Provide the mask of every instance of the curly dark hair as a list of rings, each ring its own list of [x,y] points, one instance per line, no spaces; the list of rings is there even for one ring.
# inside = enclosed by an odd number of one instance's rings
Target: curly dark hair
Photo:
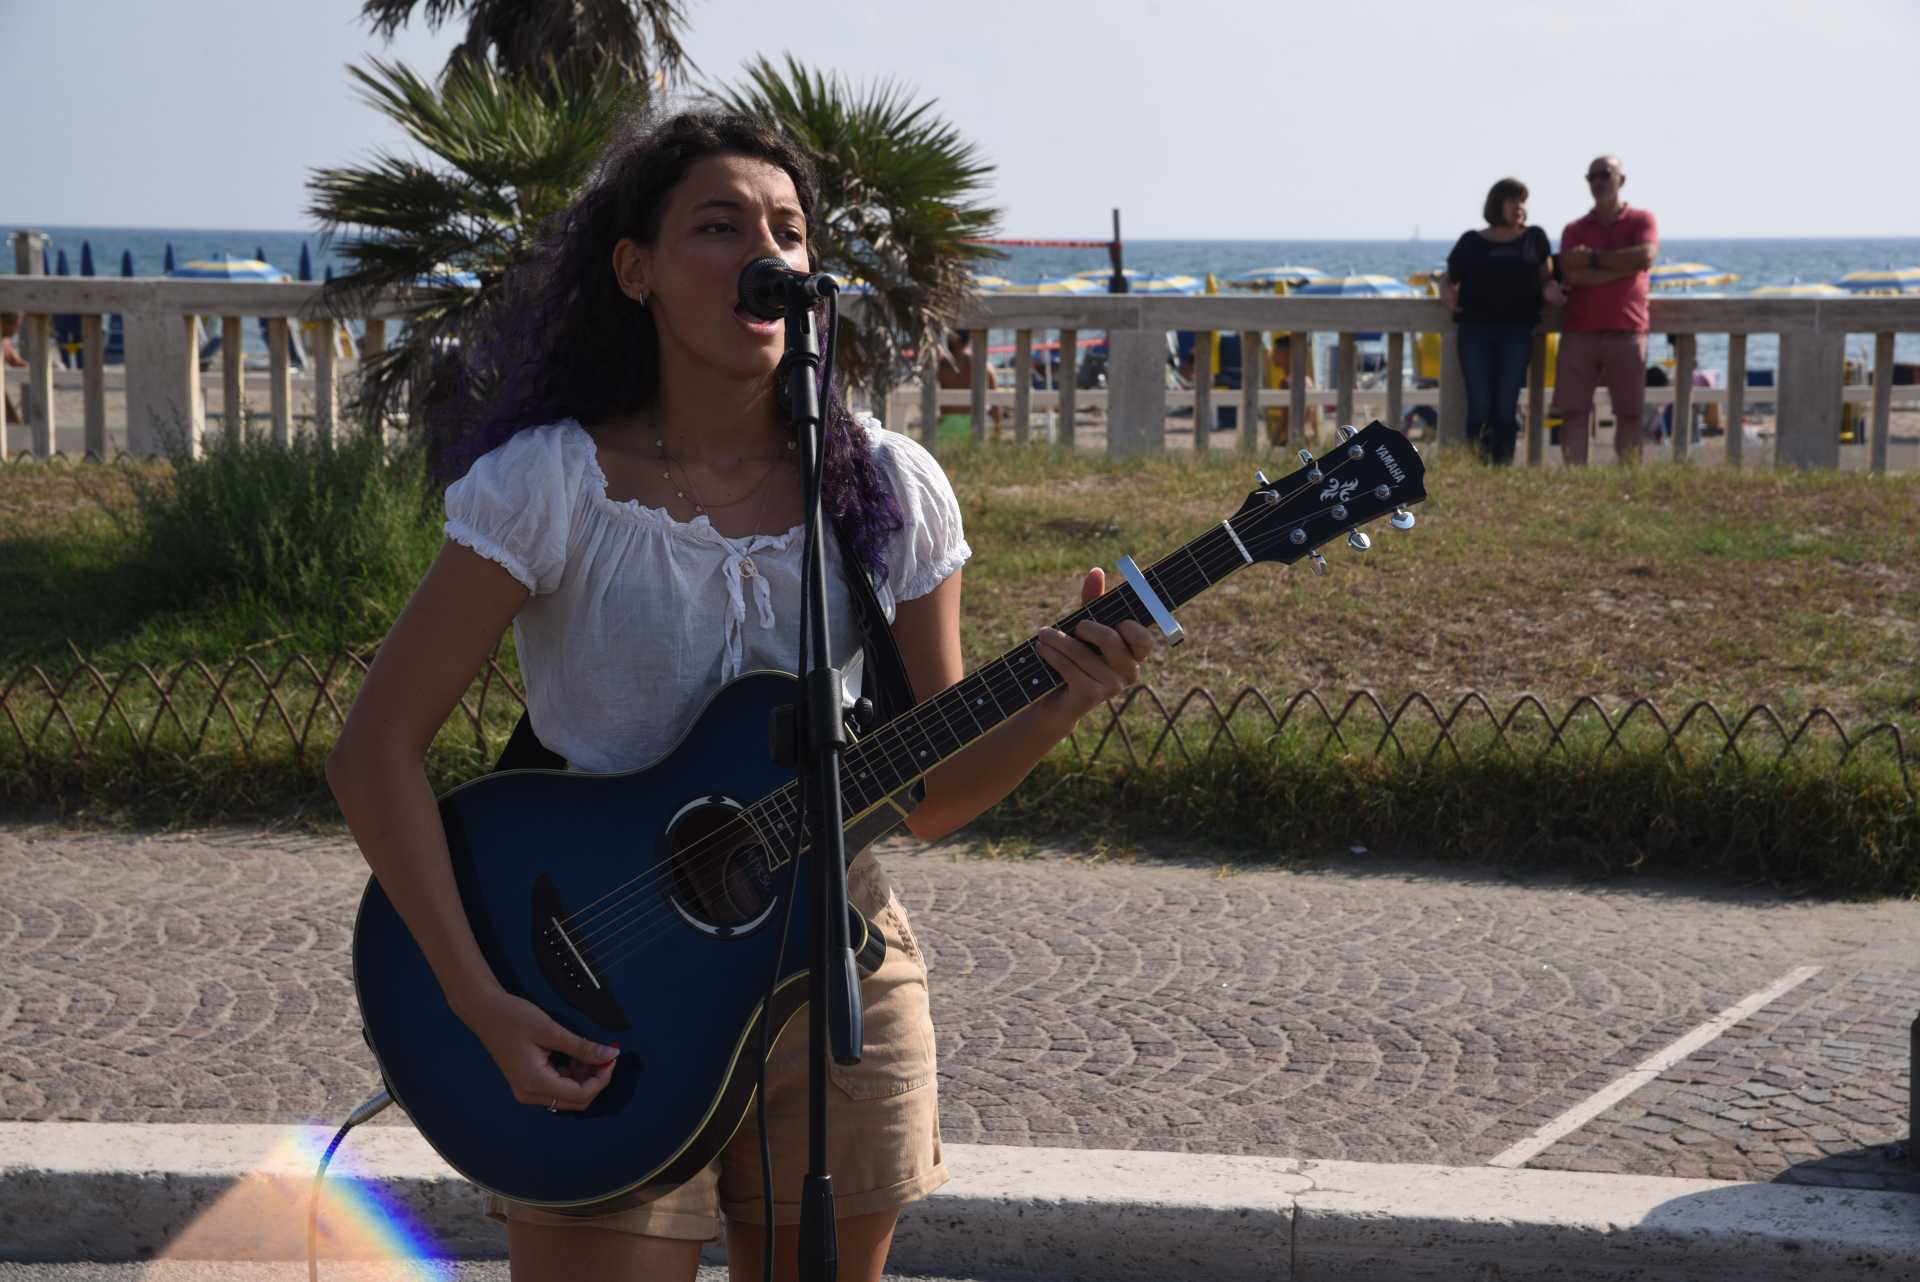
[[[630,115],[617,130],[573,203],[550,222],[527,259],[510,271],[496,299],[463,328],[457,350],[443,355],[424,409],[435,473],[446,481],[459,478],[479,457],[523,429],[571,418],[587,425],[652,405],[659,388],[658,338],[650,311],[620,291],[610,265],[614,247],[623,237],[648,245],[656,238],[669,195],[699,159],[719,155],[748,157],[776,165],[791,177],[812,243],[819,186],[810,160],[791,141],[750,117],[699,109],[656,120],[643,110]],[[834,387],[823,396],[826,438],[821,504],[857,561],[884,578],[886,539],[904,526],[904,515],[864,437]]]

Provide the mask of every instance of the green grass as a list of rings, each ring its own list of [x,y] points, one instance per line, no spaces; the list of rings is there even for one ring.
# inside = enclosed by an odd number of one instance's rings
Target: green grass
[[[1489,470],[1452,458],[1431,465],[1415,531],[1375,528],[1372,553],[1329,549],[1332,575],[1258,564],[1183,608],[1188,644],[1155,656],[1146,678],[1169,705],[1195,686],[1225,702],[1249,686],[1279,700],[1310,687],[1336,706],[1350,690],[1369,690],[1389,709],[1422,690],[1447,710],[1464,691],[1482,691],[1499,712],[1532,693],[1558,716],[1584,694],[1617,711],[1644,697],[1676,717],[1695,700],[1712,700],[1730,720],[1763,702],[1791,729],[1818,707],[1855,732],[1885,721],[1920,742],[1920,478],[1760,472],[1651,465],[1638,470]],[[0,674],[41,748],[30,763],[0,720],[0,799],[204,819],[296,805],[327,812],[313,772],[358,681],[350,662],[254,729],[238,725],[191,662],[224,674],[238,655],[271,676],[298,655],[369,655],[439,544],[437,507],[416,460],[353,445],[340,450],[244,448],[189,465],[4,466],[0,481]],[[1129,765],[1116,744],[1090,766],[1063,748],[988,824],[1012,842],[1010,824],[1110,835],[1189,831],[1253,850],[1302,849],[1328,838],[1326,796],[1363,809],[1369,843],[1500,850],[1615,869],[1677,861],[1740,876],[1801,876],[1781,840],[1815,853],[1836,887],[1912,893],[1913,804],[1880,740],[1841,769],[1822,748],[1767,765],[1779,742],[1744,736],[1745,763],[1721,758],[1711,735],[1672,755],[1637,731],[1577,776],[1581,805],[1558,804],[1577,779],[1537,760],[1538,732],[1516,729],[1517,757],[1464,734],[1463,760],[1370,754],[1249,725],[1243,743],[1202,760]],[[966,570],[963,644],[970,666],[986,661],[1075,605],[1079,575],[1129,552],[1145,565],[1238,510],[1257,465],[1278,476],[1286,462],[1225,451],[1124,463],[1044,447],[962,446],[944,455],[976,554]],[[453,718],[435,751],[435,778],[447,784],[482,767],[516,711],[497,691],[485,709]],[[26,664],[71,677],[77,649],[111,680],[131,679],[127,725],[104,713],[103,692],[78,681],[65,697],[81,708],[72,735],[31,692]],[[263,684],[245,663],[230,677],[229,701]],[[1233,808],[1251,796],[1277,817],[1249,825]],[[500,676],[517,680],[510,644],[499,655]],[[170,682],[174,714],[157,712]],[[1142,749],[1159,727],[1139,722]]]

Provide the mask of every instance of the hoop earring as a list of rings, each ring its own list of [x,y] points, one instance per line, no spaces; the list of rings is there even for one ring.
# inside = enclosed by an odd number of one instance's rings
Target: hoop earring
[[[647,306],[649,294],[643,289],[637,291],[636,301],[644,308]]]

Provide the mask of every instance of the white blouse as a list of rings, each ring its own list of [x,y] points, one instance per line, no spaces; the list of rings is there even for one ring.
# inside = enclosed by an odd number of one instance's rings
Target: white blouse
[[[483,456],[445,493],[447,537],[498,563],[533,593],[514,622],[515,639],[534,733],[578,769],[605,772],[642,767],[672,748],[719,685],[758,668],[797,671],[802,526],[780,534],[729,538],[715,531],[705,514],[685,523],[635,500],[611,501],[592,437],[575,421],[524,430]],[[939,464],[916,442],[866,419],[860,421],[906,520],[884,551],[889,573],[876,592],[889,622],[898,603],[928,594],[970,557],[954,492]],[[862,660],[838,547],[830,531],[826,535],[833,661],[842,667],[848,703],[860,693]]]

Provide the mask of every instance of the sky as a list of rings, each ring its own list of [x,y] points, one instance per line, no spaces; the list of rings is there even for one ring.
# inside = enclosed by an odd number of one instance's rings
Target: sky
[[[754,54],[792,55],[863,85],[893,79],[928,99],[997,165],[989,200],[1003,210],[1003,235],[1105,239],[1116,206],[1128,239],[1447,239],[1476,222],[1488,185],[1510,174],[1532,187],[1532,221],[1554,229],[1585,209],[1584,166],[1595,154],[1618,153],[1628,176],[1625,198],[1656,211],[1664,237],[1920,236],[1920,169],[1910,162],[1915,93],[1903,60],[1920,38],[1920,0],[1338,0],[1298,5],[1265,0],[990,0],[940,7],[890,0],[686,0],[688,49],[708,81],[727,82]],[[403,140],[349,88],[344,66],[373,53],[437,72],[459,31],[416,23],[389,45],[366,32],[356,0],[0,0],[0,88],[11,102],[0,152],[0,224],[304,229],[308,170],[362,160]]]

